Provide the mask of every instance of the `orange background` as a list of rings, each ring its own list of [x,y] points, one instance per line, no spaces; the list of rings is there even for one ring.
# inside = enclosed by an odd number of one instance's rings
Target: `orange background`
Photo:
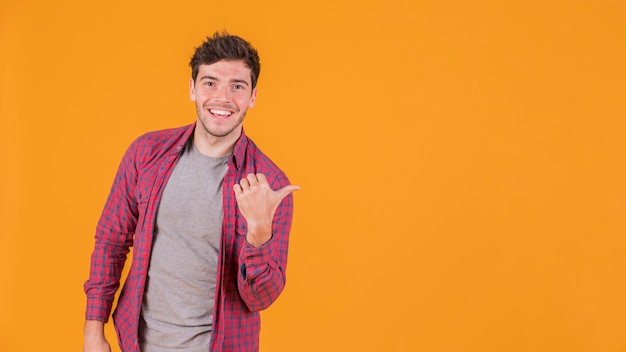
[[[622,1],[402,1],[163,1],[0,1],[0,90],[1,142],[0,351],[80,351],[85,301],[81,286],[87,277],[95,227],[123,152],[134,138],[147,131],[194,122],[195,108],[188,98],[189,58],[207,34],[224,28],[251,41],[260,50],[262,65],[257,103],[246,119],[246,131],[298,184],[286,291],[263,316],[262,351],[626,351],[626,165],[626,4]],[[114,346],[116,341],[110,323],[106,333]]]

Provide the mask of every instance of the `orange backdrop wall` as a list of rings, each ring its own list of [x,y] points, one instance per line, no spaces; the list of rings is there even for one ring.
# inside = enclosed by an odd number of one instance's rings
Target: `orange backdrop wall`
[[[0,351],[80,351],[85,300],[81,285],[86,280],[95,227],[123,152],[134,138],[147,131],[191,123],[195,118],[194,105],[188,100],[189,58],[205,36],[223,28],[248,39],[260,50],[262,65],[257,103],[246,119],[246,131],[303,189],[297,192],[286,291],[263,316],[262,351],[626,351],[626,121],[626,3],[618,0],[542,1],[356,1],[156,1],[1,0],[0,5],[0,144],[1,165],[0,194]],[[116,346],[110,324],[106,334]]]

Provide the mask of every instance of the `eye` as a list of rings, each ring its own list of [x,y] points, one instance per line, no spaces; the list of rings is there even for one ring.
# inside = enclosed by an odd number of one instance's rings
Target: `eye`
[[[204,84],[208,87],[212,87],[216,84],[215,83],[210,81],[206,81]]]
[[[243,85],[237,84],[232,87],[236,90],[241,90],[245,88]]]

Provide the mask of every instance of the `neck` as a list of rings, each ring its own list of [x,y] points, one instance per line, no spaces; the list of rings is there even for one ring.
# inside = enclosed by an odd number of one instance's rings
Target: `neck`
[[[201,154],[211,157],[223,157],[232,153],[235,145],[241,134],[241,129],[236,130],[223,137],[214,136],[208,133],[200,123],[197,123],[194,131],[193,142],[195,146]]]

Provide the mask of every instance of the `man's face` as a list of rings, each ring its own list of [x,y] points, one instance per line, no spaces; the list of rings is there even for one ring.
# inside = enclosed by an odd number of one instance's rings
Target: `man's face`
[[[251,70],[241,61],[227,61],[223,60],[209,65],[201,64],[195,82],[190,79],[190,99],[196,103],[198,120],[208,135],[220,138],[234,135],[239,136],[242,128],[242,122],[248,109],[254,106],[256,94],[256,90],[251,87]]]

